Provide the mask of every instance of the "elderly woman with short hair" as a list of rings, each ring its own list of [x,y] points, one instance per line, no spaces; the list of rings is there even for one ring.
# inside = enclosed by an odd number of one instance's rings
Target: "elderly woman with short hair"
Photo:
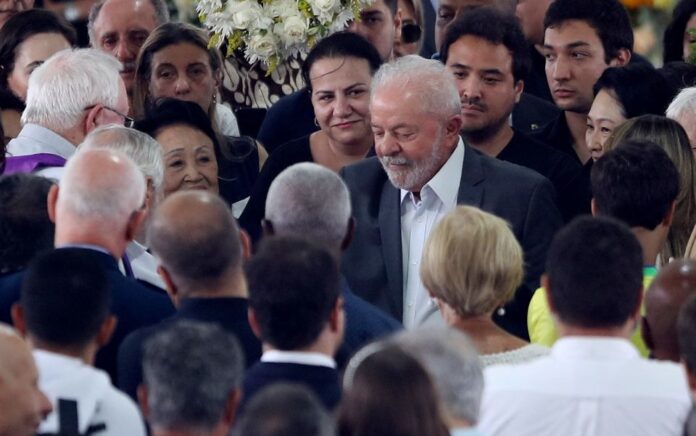
[[[491,316],[494,311],[512,299],[523,278],[523,252],[508,224],[498,217],[470,206],[459,206],[440,221],[430,236],[426,244],[421,265],[421,276],[425,286],[436,301],[444,319],[448,325],[465,333],[471,338],[485,365],[522,362],[547,354],[548,348],[526,342],[508,333],[493,323]]]

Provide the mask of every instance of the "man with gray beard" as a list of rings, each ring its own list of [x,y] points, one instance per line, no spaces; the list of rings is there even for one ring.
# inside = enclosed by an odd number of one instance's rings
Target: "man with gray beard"
[[[408,55],[392,63],[383,65],[373,78],[370,104],[376,156],[345,168],[342,174],[351,192],[353,211],[357,223],[354,241],[344,254],[342,268],[351,288],[364,298],[402,320],[408,329],[425,324],[443,324],[435,302],[430,298],[419,277],[419,267],[423,246],[429,233],[440,218],[459,204],[472,205],[507,219],[525,251],[527,270],[525,281],[512,302],[499,309],[496,318],[503,328],[523,338],[527,337],[526,312],[531,293],[538,285],[550,240],[561,224],[553,187],[547,179],[530,170],[485,156],[468,147],[459,136],[462,121],[459,97],[452,77],[439,62]]]

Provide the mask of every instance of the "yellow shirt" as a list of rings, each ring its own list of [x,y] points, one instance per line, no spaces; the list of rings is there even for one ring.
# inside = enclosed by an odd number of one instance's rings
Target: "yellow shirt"
[[[528,310],[528,328],[531,342],[541,344],[550,347],[554,344],[558,337],[557,331],[550,312],[546,295],[546,290],[543,288],[538,288],[534,294],[530,302]],[[641,354],[647,358],[649,351],[643,340],[639,326],[631,337],[631,341]],[[657,273],[656,267],[644,267],[643,289],[647,290]],[[640,311],[644,313],[644,306]]]

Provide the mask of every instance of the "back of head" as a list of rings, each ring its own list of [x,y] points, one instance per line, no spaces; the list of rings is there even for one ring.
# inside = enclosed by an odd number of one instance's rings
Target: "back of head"
[[[663,59],[664,63],[676,61],[689,60],[684,58],[684,37],[687,24],[694,13],[696,13],[696,0],[680,0],[674,8],[672,12],[671,22],[665,30],[663,40]]]
[[[148,421],[154,430],[181,430],[208,432],[215,428],[222,419],[230,394],[240,387],[243,375],[244,356],[235,336],[216,325],[190,321],[178,321],[165,329],[158,332],[145,342],[143,360],[143,371],[144,383],[147,390]]]
[[[641,246],[629,228],[614,219],[599,217],[595,218],[579,217],[557,233],[552,242],[547,256],[546,269],[549,285],[548,293],[555,313],[564,324],[581,328],[611,328],[623,326],[635,312],[640,298],[643,276],[642,272],[643,260]]]
[[[339,297],[339,278],[337,261],[328,250],[298,237],[281,236],[265,238],[256,254],[245,267],[249,288],[249,304],[255,313],[260,330],[261,341],[282,350],[295,350],[307,347],[315,342],[326,325]]]
[[[631,227],[641,227],[653,231],[671,212],[673,204],[679,193],[679,175],[675,166],[666,153],[658,146],[651,142],[636,140],[629,140],[623,142],[600,158],[593,166],[591,172],[591,180],[593,199],[597,214],[614,218],[620,220]]]
[[[150,136],[140,131],[122,126],[110,124],[98,127],[90,132],[79,147],[83,150],[102,147],[121,151],[134,161],[153,188],[157,191],[163,180],[164,166],[161,145]]]
[[[665,113],[667,117],[674,120],[678,120],[687,115],[691,115],[692,117],[696,117],[696,86],[693,86],[682,89],[672,101],[667,108]]]
[[[28,334],[38,343],[61,349],[80,350],[96,338],[103,323],[109,315],[111,300],[111,289],[101,263],[83,249],[63,248],[38,256],[28,267],[23,280],[20,301]]]
[[[332,436],[336,434],[333,420],[313,393],[301,385],[281,383],[275,383],[263,389],[253,397],[246,407],[240,422],[237,427],[236,436]]]
[[[645,294],[645,316],[649,333],[649,345],[653,352],[653,356],[659,359],[669,359],[679,361],[679,349],[677,335],[677,320],[680,309],[689,298],[696,293],[696,261],[685,259],[677,259],[663,266]],[[644,329],[643,333],[644,337],[646,333]]]
[[[524,80],[528,74],[531,67],[531,61],[527,43],[519,23],[515,16],[501,11],[492,7],[476,7],[467,11],[455,19],[447,28],[446,35],[440,50],[442,63],[447,64],[450,46],[458,40],[466,36],[472,36],[480,38],[496,45],[502,44],[509,52],[512,59],[512,71],[515,81]]]
[[[140,210],[144,203],[146,187],[143,175],[132,160],[119,151],[106,149],[93,149],[79,152],[68,161],[61,181],[60,190],[56,208],[56,225],[80,225],[88,222],[93,225],[103,227],[105,231],[114,231],[113,225],[122,227],[126,225],[134,212]],[[63,217],[70,219],[71,223],[61,222]]]
[[[632,53],[634,40],[633,32],[628,14],[619,0],[555,0],[548,8],[544,21],[544,29],[561,26],[567,21],[576,20],[585,22],[595,30],[603,46],[605,54],[605,60],[607,64],[618,55],[619,50],[624,49]]]
[[[416,359],[397,347],[391,346],[357,354],[351,361],[344,377],[344,394],[338,413],[338,423],[339,435],[344,436],[356,435],[367,436],[398,435],[403,436],[443,436],[449,434],[440,412],[440,405],[432,382],[427,372]]]
[[[22,124],[33,123],[58,132],[74,128],[84,116],[86,109],[98,104],[110,107],[117,107],[122,83],[119,74],[122,64],[112,56],[95,49],[77,49],[75,50],[64,50],[55,54],[33,72],[29,80],[26,108],[22,115]]]
[[[523,252],[507,222],[493,215],[470,206],[458,206],[455,210],[446,215],[436,226],[430,235],[424,249],[421,266],[421,275],[424,285],[433,295],[447,304],[462,317],[487,314],[511,299],[523,278]]]
[[[610,92],[618,100],[623,110],[623,116],[627,119],[646,114],[663,115],[673,96],[672,89],[666,80],[652,65],[645,63],[635,63],[620,67],[610,67],[604,71],[594,86],[595,96],[601,89]]]
[[[419,361],[429,374],[435,385],[443,410],[448,418],[467,422],[473,426],[478,420],[480,407],[484,384],[482,364],[473,345],[464,334],[454,329],[426,328],[401,333],[389,341]]]
[[[274,233],[280,235],[295,235],[305,237],[333,251],[340,249],[347,234],[351,213],[350,194],[345,184],[336,173],[320,165],[312,163],[301,163],[292,166],[280,173],[271,184],[266,198],[265,219],[272,224]]]
[[[425,59],[417,55],[408,55],[382,65],[373,78],[371,85],[371,102],[382,88],[395,88],[403,91],[404,96],[413,95],[419,103],[422,112],[443,117],[447,117],[460,114],[461,104],[456,85],[450,72],[446,70],[441,62],[429,59]]]
[[[23,42],[35,35],[43,33],[59,33],[66,39],[71,46],[75,46],[77,41],[77,35],[73,27],[55,13],[45,9],[36,8],[23,11],[18,13],[7,20],[0,30],[0,86],[7,88],[9,75],[14,69],[20,46]]]
[[[679,349],[681,359],[685,362],[686,367],[691,374],[696,374],[696,296],[691,296],[688,300],[682,307],[679,314],[677,322],[677,329]]]
[[[53,247],[54,225],[49,219],[46,201],[52,182],[46,178],[25,174],[16,174],[0,177],[0,275],[22,270],[34,256],[42,251],[49,250]]]
[[[149,227],[149,245],[162,264],[178,283],[183,292],[210,291],[219,286],[230,277],[230,272],[241,272],[242,252],[239,229],[229,209],[217,195],[203,191],[180,191],[169,196],[160,205],[155,212]]]
[[[314,63],[322,59],[349,58],[363,59],[368,62],[371,73],[376,72],[382,63],[379,53],[375,47],[362,36],[354,32],[342,31],[330,35],[322,39],[312,48],[302,66],[302,75],[304,82],[309,89],[311,89],[310,71]]]

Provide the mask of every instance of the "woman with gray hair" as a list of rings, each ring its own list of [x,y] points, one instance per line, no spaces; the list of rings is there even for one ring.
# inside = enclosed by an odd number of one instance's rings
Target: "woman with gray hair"
[[[471,206],[459,206],[443,218],[434,229],[426,243],[420,271],[423,284],[437,303],[446,324],[465,333],[471,338],[485,365],[522,362],[547,354],[548,348],[534,344],[530,344],[512,335],[495,325],[491,317],[494,311],[512,299],[523,278],[523,251],[505,220]]]

